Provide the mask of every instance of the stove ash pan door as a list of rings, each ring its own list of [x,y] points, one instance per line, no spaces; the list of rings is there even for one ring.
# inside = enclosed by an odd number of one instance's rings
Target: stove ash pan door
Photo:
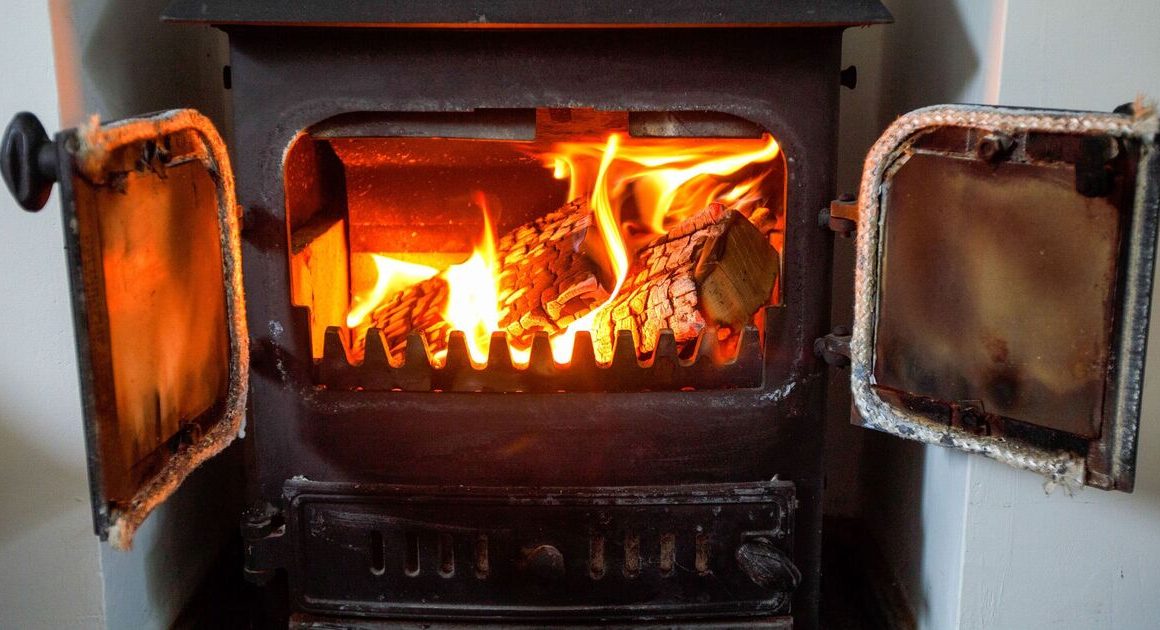
[[[977,453],[1048,476],[1050,482],[1131,491],[1135,473],[1136,443],[1157,232],[1158,172],[1155,116],[954,106],[938,106],[912,112],[898,120],[876,144],[865,165],[858,208],[855,320],[849,344],[855,423],[902,437]]]
[[[232,175],[223,143],[209,120],[193,110],[177,110],[144,117],[62,131],[51,141],[32,114],[18,114],[5,132],[0,160],[5,181],[24,208],[37,211],[47,202],[54,180],[59,182],[73,305],[95,527],[98,534],[118,548],[128,548],[137,527],[154,508],[171,495],[195,467],[224,448],[239,432],[245,406],[248,356],[239,260],[238,225]]]

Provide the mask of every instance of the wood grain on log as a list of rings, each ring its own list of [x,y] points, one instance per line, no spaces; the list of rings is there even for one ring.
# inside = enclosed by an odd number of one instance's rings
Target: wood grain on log
[[[509,343],[516,348],[528,347],[535,332],[558,333],[570,324],[607,300],[608,292],[601,278],[608,275],[597,262],[599,257],[592,255],[590,244],[598,237],[591,212],[585,200],[576,200],[556,211],[506,233],[497,243],[498,287],[500,327],[509,334]],[[389,350],[397,355],[404,347],[407,335],[413,330],[422,334],[432,355],[445,349],[450,326],[443,318],[449,294],[449,286],[444,276],[440,274],[397,293],[372,312],[371,325],[382,330]]]
[[[443,317],[449,297],[449,285],[444,277],[437,275],[397,292],[373,311],[370,317],[372,327],[377,327],[383,332],[384,342],[389,351],[396,356],[401,356],[409,333],[415,331],[421,334],[432,352],[445,348],[451,326]]]
[[[668,233],[652,241],[638,252],[626,280],[613,304],[597,318],[593,332],[597,356],[610,356],[616,330],[632,330],[640,355],[652,351],[662,330],[671,329],[682,350],[696,340],[708,324],[719,325],[738,331],[762,305],[769,301],[778,272],[778,254],[753,224],[741,214],[716,203],[671,229]]]
[[[592,333],[597,356],[610,357],[616,330],[632,330],[640,355],[653,351],[662,330],[671,329],[682,350],[696,340],[708,324],[738,331],[770,297],[779,271],[779,256],[767,239],[746,217],[719,204],[713,204],[638,250],[618,297],[596,317]],[[577,200],[550,214],[507,233],[497,243],[500,327],[507,333],[512,347],[528,347],[535,332],[557,333],[608,300],[609,271],[596,261],[604,259],[593,215],[584,200]],[[441,273],[395,294],[371,314],[372,325],[381,329],[390,352],[401,354],[410,331],[420,332],[433,355],[445,349],[451,326],[443,317],[449,294],[449,285]]]
[[[509,343],[517,347],[528,347],[534,333],[540,331],[553,335],[562,331],[573,321],[605,302],[609,294],[600,278],[608,276],[597,264],[590,245],[594,239],[598,239],[594,218],[585,201],[577,199],[559,210],[508,233],[497,244],[501,272],[499,277],[500,325],[509,335]]]

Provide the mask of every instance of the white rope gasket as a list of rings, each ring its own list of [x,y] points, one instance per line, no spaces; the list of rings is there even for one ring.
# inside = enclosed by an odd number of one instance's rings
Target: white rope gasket
[[[224,288],[230,349],[228,383],[222,420],[209,429],[194,443],[170,456],[155,475],[145,482],[125,507],[112,512],[108,531],[110,544],[117,550],[130,550],[135,532],[148,515],[171,495],[190,473],[202,463],[220,452],[239,435],[245,415],[249,378],[249,344],[241,266],[240,229],[234,178],[225,146],[211,121],[194,109],[178,109],[103,125],[94,117],[76,130],[78,145],[74,155],[76,167],[80,173],[94,181],[100,181],[107,158],[119,148],[143,141],[186,132],[194,133],[201,145],[196,156],[208,172],[216,185],[220,246],[223,264]]]
[[[873,146],[865,161],[859,198],[859,215],[856,248],[854,319],[851,343],[851,391],[854,404],[865,426],[904,438],[980,454],[1015,467],[1031,470],[1047,477],[1050,484],[1061,484],[1068,488],[1082,486],[1085,478],[1085,459],[1074,453],[1044,449],[999,437],[977,435],[936,422],[885,402],[873,387],[874,332],[877,319],[881,220],[880,194],[887,171],[905,152],[908,141],[919,133],[942,127],[967,127],[1007,133],[1033,132],[1107,135],[1117,137],[1142,137],[1143,126],[1155,128],[1155,118],[1150,118],[1141,123],[1121,115],[1093,113],[1036,111],[968,105],[925,107],[903,116],[894,122]]]

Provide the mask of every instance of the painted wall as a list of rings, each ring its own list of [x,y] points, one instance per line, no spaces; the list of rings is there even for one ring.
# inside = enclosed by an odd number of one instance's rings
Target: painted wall
[[[227,100],[221,82],[221,68],[227,56],[225,35],[207,27],[191,27],[160,23],[159,17],[169,0],[52,0],[57,64],[62,92],[73,95],[62,109],[62,124],[73,126],[96,114],[105,121],[176,107],[193,107],[208,115],[221,130],[227,121]],[[101,545],[101,562],[104,578],[104,604],[109,628],[169,628],[217,558],[227,538],[236,531],[241,510],[241,451],[235,448],[206,463],[185,482],[175,495],[152,514],[138,532],[131,552],[117,552],[107,545]]]
[[[1154,309],[1151,327],[1153,342],[1149,348],[1135,493],[1129,495],[1084,489],[1071,496],[1061,491],[1045,494],[1041,480],[984,459],[970,460],[962,598],[962,628],[1156,628],[1160,623],[1160,455],[1160,309]],[[1107,111],[1141,93],[1160,99],[1160,4],[1152,0],[1120,0],[1103,4],[1075,0],[1012,0],[1007,8],[998,101],[1003,104]]]
[[[969,458],[961,453],[905,441],[848,425],[848,381],[838,378],[827,431],[828,513],[852,509],[867,522],[879,547],[886,552],[921,628],[955,628],[959,622]],[[950,102],[995,102],[1000,61],[994,28],[1002,15],[1002,2],[995,0],[886,0],[897,22],[892,25],[849,30],[844,40],[844,62],[858,64],[860,80],[858,90],[843,93],[839,181],[843,191],[857,191],[864,156],[878,136],[895,117],[923,105]],[[851,322],[853,243],[839,238],[835,258],[834,322]]]
[[[61,223],[55,192],[46,210],[34,215],[20,210],[5,191],[0,197],[0,350],[0,500],[7,510],[0,520],[0,628],[169,628],[236,526],[240,507],[240,452],[230,452],[196,472],[174,498],[146,521],[131,553],[114,552],[93,536]],[[228,108],[220,84],[225,39],[216,31],[159,24],[158,17],[167,0],[18,1],[4,5],[7,13],[20,18],[0,21],[0,75],[7,88],[0,93],[0,116],[5,124],[10,115],[25,108],[39,115],[50,132],[80,123],[94,112],[106,120],[177,106],[196,106],[221,123]]]
[[[80,407],[59,204],[54,197],[39,215],[22,211],[5,191],[0,196],[0,342],[0,504],[5,508],[0,520],[0,628],[100,628],[103,618],[99,544],[92,532]],[[52,133],[58,123],[58,103],[54,75],[49,8],[39,0],[8,0],[4,12],[20,18],[0,20],[0,117],[6,125],[9,116],[24,109],[36,113]]]
[[[987,460],[874,434],[830,429],[828,450],[848,448],[860,454],[856,475],[842,465],[830,474],[861,485],[851,501],[875,526],[875,534],[892,561],[921,627],[934,629],[1155,628],[1160,620],[1160,421],[1160,343],[1153,343],[1149,352],[1136,490],[1132,496],[1084,488],[1071,496],[1060,490],[1047,495],[1041,478]],[[862,148],[898,114],[919,106],[944,102],[974,102],[1046,107],[1109,110],[1142,92],[1160,97],[1160,3],[1150,0],[1093,3],[1077,0],[887,0],[897,24],[848,34],[846,51],[865,79],[859,89],[874,94],[843,102],[843,141]],[[840,181],[853,181],[854,165],[846,164]]]

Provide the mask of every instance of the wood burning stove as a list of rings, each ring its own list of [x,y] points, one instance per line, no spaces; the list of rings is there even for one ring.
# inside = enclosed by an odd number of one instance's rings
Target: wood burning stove
[[[350,2],[339,6],[176,2],[168,19],[219,25],[230,37],[235,136],[230,157],[206,119],[184,110],[62,132],[51,142],[34,118],[22,114],[8,127],[2,152],[4,180],[27,209],[39,209],[59,180],[74,293],[96,531],[120,547],[196,465],[244,433],[253,506],[243,517],[247,576],[288,587],[295,624],[368,623],[386,619],[527,623],[643,621],[815,628],[818,608],[823,396],[827,363],[850,364],[856,423],[906,437],[977,452],[1069,482],[1130,491],[1158,208],[1155,118],[1143,111],[1101,114],[950,107],[921,110],[896,122],[869,157],[859,201],[832,201],[838,94],[841,31],[890,19],[878,2],[820,3],[796,1],[715,7],[699,2],[642,3],[629,12],[604,2],[575,5],[453,1],[429,6]],[[440,303],[457,286],[438,274],[425,289],[358,309],[379,287],[383,258],[440,269],[470,255],[484,224],[499,236],[492,269],[518,268],[498,281],[496,324],[453,333]],[[648,220],[643,183],[698,148],[709,158],[751,153],[743,167],[712,172],[707,206]],[[858,234],[857,316],[852,331],[828,327],[832,233]],[[637,161],[616,201],[603,200],[618,149],[657,151]],[[629,242],[631,223],[654,228],[624,250],[641,256],[611,263],[610,233]],[[553,341],[590,313],[594,320],[563,350]],[[755,292],[762,298],[740,317],[720,314],[724,308]],[[660,288],[648,265],[682,255]],[[575,174],[585,169],[563,145],[591,149],[588,181]]]

